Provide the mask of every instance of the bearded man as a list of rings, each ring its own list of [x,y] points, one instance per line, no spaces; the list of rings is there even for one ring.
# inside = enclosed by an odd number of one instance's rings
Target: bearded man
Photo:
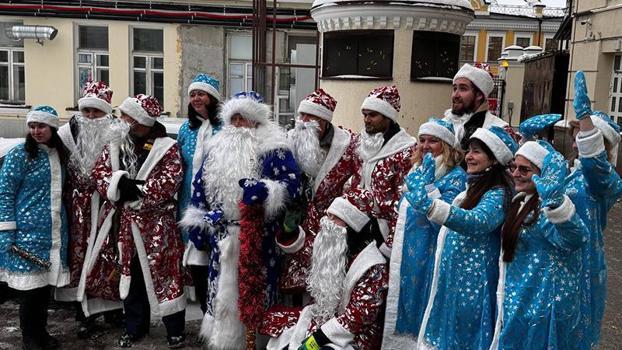
[[[277,242],[281,249],[287,254],[284,260],[282,276],[280,280],[280,291],[293,297],[293,305],[300,306],[308,303],[303,299],[311,256],[313,242],[319,229],[320,219],[334,199],[342,194],[347,180],[357,171],[358,161],[356,150],[358,143],[358,135],[334,126],[331,122],[337,102],[320,88],[307,97],[300,103],[295,128],[289,131],[288,135],[296,161],[303,172],[305,196],[301,196],[299,203],[288,206],[283,229],[277,237]]]
[[[55,298],[60,301],[79,301],[77,317],[80,322],[78,333],[78,338],[87,338],[94,328],[94,316],[101,312],[112,310],[120,310],[122,306],[119,302],[106,300],[99,298],[89,298],[84,289],[77,289],[82,274],[85,255],[94,242],[97,226],[96,220],[102,201],[96,189],[96,184],[90,175],[97,159],[110,139],[110,127],[113,120],[111,115],[112,111],[111,102],[113,92],[103,81],[97,82],[90,81],[85,84],[82,98],[78,99],[79,114],[74,115],[69,122],[60,128],[58,133],[69,152],[68,173],[68,184],[65,195],[67,202],[69,225],[69,263],[71,282],[67,287],[55,289]],[[122,319],[122,312],[111,313],[107,311],[104,315],[107,322],[119,324]]]
[[[247,334],[251,340],[265,310],[276,301],[280,262],[274,238],[282,223],[282,215],[287,203],[299,196],[300,172],[289,147],[284,130],[269,120],[270,109],[256,92],[241,92],[222,105],[220,117],[224,124],[222,130],[207,141],[204,161],[194,180],[190,205],[185,212],[181,224],[188,229],[189,237],[197,249],[209,251],[207,308],[201,328],[200,335],[209,349],[245,349],[247,345]]]
[[[110,142],[97,161],[93,173],[99,194],[106,199],[102,212],[99,231],[92,249],[85,259],[85,272],[81,281],[88,294],[109,300],[123,300],[126,319],[126,331],[117,342],[120,347],[129,347],[149,332],[150,314],[161,316],[167,331],[168,346],[174,348],[183,346],[185,338],[184,329],[186,300],[183,293],[183,276],[181,262],[184,246],[176,227],[176,195],[182,180],[182,167],[179,148],[175,141],[167,136],[164,126],[155,120],[161,115],[162,108],[156,98],[142,94],[125,99],[120,107],[121,121],[114,126],[123,130],[122,136]]]

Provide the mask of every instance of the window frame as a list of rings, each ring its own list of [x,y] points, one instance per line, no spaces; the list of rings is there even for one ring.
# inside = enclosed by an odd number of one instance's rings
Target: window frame
[[[110,46],[110,37],[108,37],[108,50],[83,48],[80,48],[80,27],[104,27],[109,31],[109,26],[102,24],[97,24],[75,23],[74,30],[75,35],[74,38],[75,56],[74,62],[74,73],[76,78],[74,80],[74,96],[76,101],[81,98],[82,92],[82,87],[80,83],[80,68],[88,68],[91,72],[91,79],[96,80],[101,80],[97,73],[101,70],[106,70],[108,73],[108,80],[106,83],[110,84],[110,52],[109,54]],[[105,56],[108,58],[108,66],[100,66],[97,60],[98,56]],[[91,55],[91,63],[80,63],[80,55]]]
[[[502,38],[500,55],[502,53],[505,46],[505,33],[501,32],[489,32],[487,33],[486,42],[486,53],[485,60],[484,64],[485,63],[491,64],[489,63],[497,64],[497,59],[501,56],[499,56],[494,62],[490,59],[489,55],[490,45],[490,38],[494,37],[498,37]]]
[[[411,82],[420,81],[452,81],[453,77],[460,68],[460,56],[462,37],[461,35],[434,31],[414,31],[413,34],[411,50],[410,79]],[[417,71],[415,65],[415,54],[421,52],[425,52],[430,51],[431,56],[427,57],[423,56],[416,56],[431,59],[431,61],[425,63],[430,66],[431,75],[424,75]],[[441,48],[446,49],[451,49],[455,54],[454,61],[445,61],[448,63],[454,63],[454,70],[448,70],[450,64],[446,64],[447,68],[444,71],[445,75],[442,75],[443,70],[439,60],[443,58],[440,51]],[[420,50],[414,42],[418,38],[423,41],[424,47],[428,47],[428,50]],[[437,43],[433,47],[424,44],[428,44],[431,42]],[[449,55],[445,58],[449,59]]]
[[[130,49],[129,53],[130,57],[130,75],[129,79],[130,85],[130,94],[133,96],[144,92],[139,92],[135,91],[135,85],[134,72],[145,72],[145,90],[144,94],[154,96],[155,87],[153,77],[155,73],[162,73],[162,98],[156,97],[162,106],[164,106],[165,90],[164,79],[165,70],[164,47],[164,28],[160,27],[142,26],[129,26],[129,37]],[[158,30],[162,32],[163,47],[161,52],[153,51],[134,51],[134,29],[143,29]],[[135,67],[134,58],[137,57],[145,57],[145,67]],[[162,59],[162,68],[153,68],[152,65],[153,60],[158,58]]]
[[[466,60],[462,60],[462,57],[459,57],[459,65],[466,63],[472,64],[476,62],[477,62],[478,45],[479,33],[474,31],[467,31],[461,36],[460,49],[460,55],[462,55],[462,38],[466,36],[471,36],[475,37],[475,39],[473,51],[473,61],[471,62],[467,62]]]
[[[533,46],[534,42],[533,35],[535,34],[522,32],[520,33],[515,33],[514,38],[514,45],[520,46],[524,48],[531,46]],[[529,40],[529,45],[527,46],[518,45],[518,38],[527,39]]]
[[[16,100],[16,93],[14,85],[15,81],[14,71],[14,67],[23,67],[25,72],[25,52],[23,47],[0,47],[0,51],[7,51],[7,63],[0,63],[1,66],[6,66],[8,71],[8,100],[0,100],[0,103],[21,105],[25,105],[25,95],[26,89],[24,88],[24,100]],[[14,52],[21,52],[24,56],[24,62],[14,62]],[[26,82],[24,78],[24,86],[26,85]]]

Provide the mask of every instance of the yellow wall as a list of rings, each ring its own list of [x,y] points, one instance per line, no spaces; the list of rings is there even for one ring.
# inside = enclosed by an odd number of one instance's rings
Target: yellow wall
[[[476,62],[484,62],[486,58],[487,40],[487,31],[483,29],[479,29],[478,40],[478,44],[477,57]]]
[[[178,25],[172,24],[167,24],[164,28],[164,100],[164,110],[171,113],[170,116],[177,116],[180,106],[180,96],[179,91],[181,82],[179,81],[180,77],[181,55],[181,42],[178,33]]]

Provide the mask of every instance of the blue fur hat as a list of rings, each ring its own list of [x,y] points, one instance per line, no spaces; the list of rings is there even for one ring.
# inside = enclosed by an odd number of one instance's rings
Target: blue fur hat
[[[518,148],[518,144],[514,140],[503,128],[497,126],[493,126],[487,129],[483,128],[478,128],[471,137],[471,139],[475,138],[483,142],[492,152],[497,160],[504,166],[509,164]]]
[[[456,147],[460,143],[456,140],[453,124],[441,119],[431,118],[427,122],[421,125],[418,132],[418,136],[425,135],[430,135],[438,138],[450,145],[452,147]]]
[[[561,114],[543,114],[534,116],[520,123],[519,128],[519,132],[525,139],[529,140],[533,139],[536,135],[547,128],[551,126],[556,122],[561,119]]]
[[[203,73],[199,73],[193,80],[188,89],[188,96],[194,90],[200,90],[205,92],[212,96],[219,101],[221,100],[221,96],[219,92],[219,87],[220,83],[218,79]]]
[[[57,111],[53,107],[46,105],[40,105],[35,107],[27,113],[26,120],[27,123],[34,122],[43,123],[48,125],[57,129],[59,128],[59,117]]]

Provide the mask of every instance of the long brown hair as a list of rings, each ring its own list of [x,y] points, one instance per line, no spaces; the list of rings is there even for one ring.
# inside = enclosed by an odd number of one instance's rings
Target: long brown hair
[[[58,133],[56,128],[50,126],[51,132],[51,137],[48,146],[52,148],[56,148],[58,153],[61,165],[62,166],[66,165],[67,152],[63,143]],[[30,132],[26,135],[25,142],[25,152],[26,150],[28,160],[32,160],[37,158],[39,151],[38,143],[32,136]]]
[[[503,206],[504,210],[508,208],[511,198],[513,186],[513,181],[505,166],[495,162],[490,168],[479,174],[469,174],[469,179],[466,197],[460,207],[464,209],[472,209],[478,204],[485,193],[493,188],[502,188],[504,191],[504,202]],[[473,143],[479,146],[486,154],[491,159],[496,159],[493,153],[485,143],[477,139],[470,139],[469,144]]]
[[[530,225],[538,220],[539,212],[539,197],[536,192],[525,204],[522,211],[520,209],[521,205],[521,201],[517,200],[511,203],[510,207],[506,216],[504,224],[501,232],[503,252],[503,262],[511,262],[514,258],[520,232],[522,225]],[[532,216],[526,221],[530,213]]]

